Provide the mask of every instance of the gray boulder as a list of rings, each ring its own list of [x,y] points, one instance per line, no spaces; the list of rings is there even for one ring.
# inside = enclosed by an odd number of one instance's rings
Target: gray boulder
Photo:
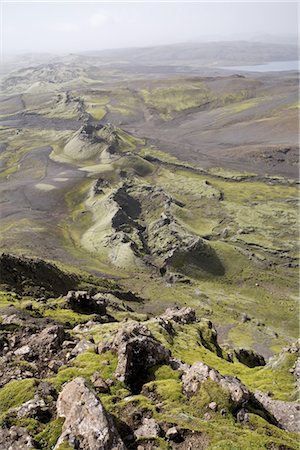
[[[242,405],[249,400],[250,394],[247,388],[238,379],[231,376],[223,376],[216,370],[201,362],[196,362],[187,370],[185,372],[182,377],[183,389],[188,396],[195,395],[201,385],[201,384],[210,379],[220,385],[220,387],[229,392],[232,402],[236,405]]]
[[[296,432],[300,432],[300,407],[299,403],[295,402],[287,402],[283,401],[275,400],[271,398],[267,395],[259,391],[254,392],[254,397],[264,409],[274,417],[280,427],[287,431]]]
[[[72,350],[71,352],[71,356],[76,356],[90,349],[92,349],[94,352],[96,349],[96,345],[93,343],[89,341],[85,340],[80,340]]]
[[[168,321],[172,320],[178,323],[184,324],[188,324],[192,323],[196,321],[196,314],[195,310],[189,307],[184,307],[182,308],[168,308],[159,318],[166,320],[164,321]]]
[[[136,430],[135,430],[134,434],[136,438],[151,438],[160,436],[161,432],[161,429],[159,425],[153,418],[144,418],[141,426]]]
[[[62,433],[53,450],[58,450],[61,444],[65,442],[74,449],[91,450],[126,450],[125,446],[120,437],[109,414],[105,410],[100,400],[97,396],[88,386],[82,377],[78,377],[65,385],[57,400],[57,412],[59,417],[64,417],[65,421],[63,426]]]

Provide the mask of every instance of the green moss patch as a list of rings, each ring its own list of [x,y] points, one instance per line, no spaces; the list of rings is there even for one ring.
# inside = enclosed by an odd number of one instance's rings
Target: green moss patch
[[[20,406],[24,403],[30,400],[35,396],[35,391],[36,379],[26,379],[24,380],[13,380],[8,383],[0,389],[0,417],[7,412],[10,408],[14,408]]]

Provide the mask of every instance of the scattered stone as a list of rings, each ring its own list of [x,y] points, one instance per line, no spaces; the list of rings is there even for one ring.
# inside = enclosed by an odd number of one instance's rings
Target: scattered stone
[[[71,349],[75,347],[76,345],[76,341],[66,340],[65,340],[62,345],[62,348],[65,349]]]
[[[0,436],[0,449],[5,450],[31,450],[36,449],[33,443],[32,439],[25,428],[18,427],[13,425],[10,429],[1,429]]]
[[[55,373],[57,373],[60,367],[62,367],[63,363],[62,361],[56,360],[51,360],[48,365],[49,369],[53,371]]]
[[[41,381],[37,387],[37,392],[41,398],[47,398],[51,397],[55,399],[57,398],[57,393],[54,387],[51,383],[45,381]]]
[[[243,313],[241,317],[241,322],[244,323],[251,321],[251,318],[247,313]]]
[[[191,279],[179,273],[176,273],[168,271],[165,276],[165,279],[167,283],[172,284],[179,283],[177,282],[184,284],[191,284]]]
[[[17,356],[23,356],[31,354],[32,352],[31,347],[30,349],[29,345],[25,345],[19,348],[20,349],[15,350],[14,354]]]
[[[237,416],[237,421],[240,423],[244,424],[249,423],[249,415],[247,409],[243,408],[242,408],[238,411]]]
[[[211,414],[207,412],[206,412],[203,417],[205,421],[207,421],[211,420]]]
[[[5,315],[1,314],[2,319],[1,321],[2,325],[23,325],[24,321],[24,319],[18,315],[17,314]]]
[[[300,339],[299,339],[295,342],[294,342],[289,346],[282,349],[282,352],[286,353],[290,353],[295,354],[299,353],[300,349]]]
[[[30,347],[38,354],[51,354],[51,355],[61,349],[62,344],[67,337],[63,327],[60,325],[51,325],[42,330],[39,334],[33,336],[29,343]]]
[[[182,362],[182,361],[176,358],[172,357],[171,356],[169,363],[170,367],[174,370],[177,370],[182,372],[186,372],[190,367],[191,366],[187,364]]]
[[[165,435],[165,437],[169,440],[177,442],[181,437],[181,435],[179,431],[176,427],[172,427],[168,429]]]
[[[18,419],[27,418],[34,418],[40,420],[42,420],[51,415],[49,410],[44,400],[37,395],[33,399],[28,401],[19,407],[10,410],[10,412],[15,412]]]
[[[138,429],[134,431],[134,434],[136,438],[140,438],[149,437],[147,438],[159,437],[161,434],[161,428],[153,418],[144,418],[142,424]]]
[[[224,228],[221,233],[221,238],[226,239],[229,235],[229,230],[228,228]]]
[[[217,409],[217,403],[215,402],[210,402],[208,406],[212,411],[216,411]]]
[[[94,326],[98,324],[98,322],[94,321],[89,321],[83,324],[79,324],[77,325],[73,328],[73,332],[86,333],[90,331]]]
[[[79,377],[66,384],[58,398],[57,405],[57,412],[59,417],[64,417],[65,421],[63,426],[62,433],[53,450],[58,450],[61,444],[65,442],[75,448],[79,448],[83,450],[126,450],[125,446],[120,437],[109,414],[105,410],[100,400],[92,390],[88,386],[83,378]]]
[[[109,393],[110,391],[109,385],[103,380],[99,373],[100,372],[95,372],[90,379],[94,387],[101,393]]]
[[[95,352],[97,347],[96,346],[95,344],[89,341],[85,340],[82,340],[77,343],[77,345],[72,349],[71,354],[71,356],[77,357],[76,356],[91,349],[92,350]]]
[[[61,347],[67,336],[62,325],[47,325],[41,332],[34,321],[35,319],[29,318],[27,327],[24,327],[10,338],[10,343],[11,347],[16,349],[7,352],[4,359],[0,359],[0,375],[1,383],[8,382],[11,378],[20,379],[28,377],[30,372],[32,376],[42,378],[47,377],[49,370],[56,371],[66,362],[66,351]],[[28,365],[22,364],[16,364],[16,358],[27,361]],[[45,322],[44,319],[39,319]]]

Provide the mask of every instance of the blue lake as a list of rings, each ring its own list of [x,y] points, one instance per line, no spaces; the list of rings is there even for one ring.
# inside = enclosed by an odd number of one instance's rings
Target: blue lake
[[[259,72],[282,71],[287,71],[294,70],[299,71],[299,61],[297,60],[293,60],[291,61],[276,61],[263,64],[256,65],[242,66],[233,66],[221,67],[222,69],[235,70],[244,71]]]

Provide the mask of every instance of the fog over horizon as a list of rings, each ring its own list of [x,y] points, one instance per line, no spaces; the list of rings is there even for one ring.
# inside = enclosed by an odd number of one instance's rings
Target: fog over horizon
[[[20,2],[2,2],[2,54],[31,53],[71,53],[121,48],[157,46],[185,42],[239,40],[251,40],[271,42],[280,42],[297,44],[298,26],[298,4],[294,2],[251,2],[241,1],[237,3],[231,2],[137,2],[81,2],[39,3],[24,1]]]

